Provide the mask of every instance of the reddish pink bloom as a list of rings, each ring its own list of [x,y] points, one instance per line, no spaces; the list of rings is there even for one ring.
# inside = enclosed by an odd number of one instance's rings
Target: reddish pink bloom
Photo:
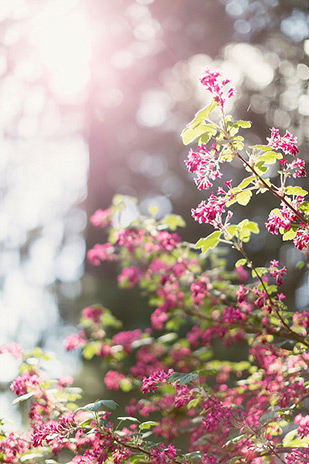
[[[286,163],[285,170],[290,171],[292,177],[296,178],[300,177],[304,177],[306,176],[305,165],[305,161],[301,159],[298,158],[287,164]]]
[[[222,220],[222,215],[225,211],[225,205],[226,201],[227,201],[225,197],[215,196],[212,192],[210,196],[206,202],[202,200],[196,209],[191,209],[192,217],[200,223],[207,223],[211,224],[216,228],[221,228],[223,223]],[[229,210],[228,215],[228,220],[233,215]]]
[[[71,351],[75,349],[85,345],[87,341],[85,332],[82,330],[77,334],[72,334],[70,335],[65,338],[63,344],[66,350],[67,351]]]
[[[169,369],[166,373],[164,370],[157,371],[148,377],[143,378],[141,390],[144,394],[148,392],[153,392],[161,385],[157,385],[161,383],[166,383],[166,381],[170,375],[174,372],[173,369]]]
[[[190,298],[193,303],[197,306],[200,306],[203,302],[207,294],[207,280],[205,276],[202,276],[199,281],[194,282],[192,283],[190,288],[191,292]]]
[[[299,228],[296,233],[296,235],[293,241],[294,244],[297,249],[302,250],[308,247],[309,241],[309,229],[305,228]]]
[[[18,359],[21,359],[23,355],[23,353],[22,349],[20,345],[16,343],[9,343],[0,346],[0,354],[2,354],[7,353]]]
[[[154,330],[162,330],[164,326],[164,324],[168,319],[168,317],[164,311],[161,310],[163,309],[157,308],[151,315],[151,324]]]
[[[82,314],[82,318],[88,319],[92,321],[95,324],[99,324],[101,320],[102,312],[102,308],[87,307],[83,309]]]
[[[139,281],[142,275],[142,271],[138,268],[135,266],[130,266],[125,268],[124,268],[119,275],[117,279],[119,284],[121,284],[125,286],[132,287]]]
[[[101,262],[102,261],[111,261],[115,259],[113,246],[109,243],[105,243],[107,244],[97,244],[91,249],[87,252],[87,258],[92,265],[99,266]]]
[[[283,285],[282,284],[282,278],[287,272],[287,270],[285,266],[284,267],[280,269],[278,268],[279,264],[280,263],[276,260],[272,260],[270,264],[270,276],[276,279],[276,284],[279,286]]]
[[[99,209],[90,217],[90,221],[95,227],[99,228],[103,228],[107,226],[111,223],[111,216],[112,212],[111,209],[109,209],[103,210]]]
[[[212,72],[206,69],[204,77],[203,76],[200,80],[203,86],[214,95],[214,100],[223,108],[225,101],[230,98],[235,94],[235,90],[231,87],[225,90],[225,86],[231,82],[227,79],[223,80],[219,72]]]
[[[281,149],[284,153],[293,155],[294,156],[298,153],[297,142],[297,138],[287,131],[283,137],[281,137],[279,133],[279,129],[273,128],[271,130],[271,137],[267,138],[268,144],[270,147],[275,149],[276,150]]]
[[[199,190],[203,189],[207,189],[213,186],[212,181],[223,176],[220,170],[220,164],[225,161],[220,159],[216,150],[208,151],[206,145],[202,145],[198,147],[196,152],[190,150],[187,161],[185,159],[185,163],[190,173],[196,173],[196,177],[194,180]]]
[[[133,343],[141,338],[141,331],[140,329],[136,329],[131,331],[126,331],[120,332],[115,335],[114,335],[112,340],[115,345],[122,345],[124,350],[126,353],[130,353],[132,348],[131,348]]]
[[[12,381],[10,388],[16,395],[22,395],[31,391],[35,391],[38,387],[40,382],[39,381],[39,377],[35,374],[31,375],[28,371],[24,371],[22,374]]]
[[[299,414],[295,417],[294,422],[296,424],[298,424],[298,430],[297,428],[298,435],[302,438],[304,438],[309,435],[309,415],[304,416],[304,417],[300,414]]]
[[[125,377],[124,375],[118,372],[113,370],[109,370],[106,374],[104,378],[104,382],[106,386],[109,390],[119,390],[120,388],[120,383]]]

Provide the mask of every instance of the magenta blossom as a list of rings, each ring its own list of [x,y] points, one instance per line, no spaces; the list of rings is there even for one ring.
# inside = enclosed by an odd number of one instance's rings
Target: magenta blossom
[[[267,139],[268,143],[269,144],[267,145],[276,150],[280,149],[281,150],[286,154],[290,154],[294,156],[298,153],[297,142],[297,138],[287,131],[283,137],[279,135],[279,129],[273,128],[271,130],[271,137]]]
[[[204,76],[200,80],[201,84],[206,87],[207,90],[211,92],[214,96],[214,100],[220,105],[222,109],[226,100],[232,97],[235,93],[235,89],[231,87],[225,88],[230,82],[228,79],[222,79],[220,72],[211,72],[210,70],[206,70]]]

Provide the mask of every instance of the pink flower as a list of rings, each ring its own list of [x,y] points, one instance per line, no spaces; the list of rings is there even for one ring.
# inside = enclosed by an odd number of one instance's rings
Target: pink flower
[[[296,233],[296,235],[293,241],[294,244],[297,249],[302,250],[308,247],[309,241],[309,230],[306,228],[299,228]]]
[[[202,200],[196,209],[191,209],[191,213],[193,218],[200,223],[207,223],[211,224],[216,228],[221,228],[222,224],[222,215],[225,211],[225,204],[227,200],[224,197],[216,196],[212,192],[207,202],[203,201]],[[228,219],[233,215],[229,210],[228,215]]]
[[[207,294],[207,282],[206,277],[202,276],[200,280],[192,283],[190,288],[191,292],[190,298],[193,303],[197,306],[200,306],[203,302]]]
[[[168,317],[164,311],[161,310],[163,309],[157,308],[151,315],[151,323],[152,327],[156,330],[162,330],[164,326],[164,324],[168,319]]]
[[[276,279],[276,284],[279,286],[283,285],[282,284],[282,277],[286,274],[287,270],[285,266],[284,267],[280,269],[278,268],[279,264],[280,263],[276,260],[274,260],[270,262],[270,276]]]
[[[120,388],[120,383],[125,377],[124,375],[113,370],[109,370],[106,374],[104,378],[104,382],[106,386],[109,390],[119,390]]]
[[[10,344],[5,344],[0,346],[0,354],[8,353],[9,354],[18,359],[22,359],[23,355],[23,353],[22,349],[20,345],[16,343],[8,343]]]
[[[58,386],[60,389],[62,388],[73,384],[73,378],[70,376],[63,376],[58,379]]]
[[[116,345],[122,345],[124,350],[127,354],[131,352],[131,347],[133,342],[140,339],[141,337],[141,331],[140,329],[136,329],[136,330],[120,332],[113,336],[113,343]]]
[[[109,261],[114,260],[114,256],[113,252],[114,250],[113,246],[109,243],[105,243],[107,244],[97,244],[91,249],[87,252],[87,258],[92,265],[99,266],[101,262],[102,261]]]
[[[111,223],[111,216],[112,212],[111,209],[109,209],[103,210],[99,209],[90,217],[90,221],[95,227],[99,228],[103,228]]]
[[[85,332],[82,330],[77,334],[72,334],[68,336],[64,339],[63,344],[66,350],[67,351],[71,351],[75,349],[85,345],[87,340]]]
[[[300,414],[299,414],[295,417],[294,422],[295,424],[299,424],[298,427],[297,431],[299,436],[302,438],[304,438],[309,435],[309,415],[304,416],[304,417]]]
[[[279,129],[273,128],[271,130],[271,137],[267,138],[268,144],[270,147],[275,149],[276,150],[281,149],[284,153],[293,155],[294,156],[298,153],[297,142],[297,138],[287,131],[283,137],[281,137],[279,133]]]
[[[285,170],[290,171],[292,176],[292,177],[296,178],[300,177],[304,177],[306,176],[305,165],[305,161],[301,159],[297,158],[290,163],[286,165]]]
[[[10,389],[17,395],[22,395],[30,391],[32,391],[36,390],[39,385],[39,379],[38,375],[35,374],[31,375],[28,371],[24,371],[21,375],[14,379],[10,386]]]
[[[185,163],[189,171],[196,174],[195,182],[199,190],[203,189],[207,189],[213,186],[212,181],[223,176],[220,170],[220,164],[225,161],[220,159],[216,150],[208,151],[206,145],[202,145],[198,147],[196,152],[190,150],[187,161],[185,159]]]
[[[82,318],[88,319],[92,321],[95,324],[99,324],[101,319],[102,312],[102,308],[87,307],[83,309],[82,314]]]
[[[204,77],[201,78],[200,81],[203,86],[214,95],[214,100],[219,103],[222,109],[227,98],[231,98],[235,94],[235,90],[231,87],[228,89],[223,88],[231,82],[227,79],[223,80],[219,72],[212,72],[206,69]]]
[[[161,383],[166,383],[167,378],[174,372],[173,369],[169,369],[166,373],[164,370],[157,371],[148,377],[143,378],[141,390],[144,394],[148,392],[153,392],[161,385],[157,385]]]
[[[133,287],[140,279],[142,275],[142,271],[138,268],[135,266],[130,266],[125,268],[121,271],[121,272],[118,277],[118,283],[123,285],[124,286]]]

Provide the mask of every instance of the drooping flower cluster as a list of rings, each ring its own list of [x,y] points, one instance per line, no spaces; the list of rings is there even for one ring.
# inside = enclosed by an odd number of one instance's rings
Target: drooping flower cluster
[[[225,87],[231,82],[227,79],[222,79],[220,72],[211,72],[210,70],[206,70],[203,77],[200,80],[201,84],[210,92],[213,94],[213,99],[221,106],[222,110],[227,99],[231,98],[235,93],[235,89],[231,87],[227,88]]]
[[[190,173],[195,173],[196,177],[194,180],[199,190],[206,190],[213,186],[212,180],[213,181],[223,176],[220,170],[220,165],[224,162],[223,158],[222,160],[214,146],[209,152],[206,145],[202,144],[203,145],[198,146],[196,151],[191,150],[189,151],[187,160],[184,161]]]
[[[277,129],[273,127],[271,130],[271,137],[267,138],[268,144],[270,147],[276,150],[280,149],[281,150],[285,153],[294,156],[298,153],[297,142],[297,138],[289,132],[287,130],[284,136],[280,136],[280,134],[279,129]]]
[[[211,194],[208,199],[207,202],[203,200],[199,204],[196,209],[191,209],[192,216],[195,220],[201,224],[206,223],[213,225],[217,229],[222,229],[223,225],[227,225],[229,220],[232,216],[232,212],[228,211],[226,220],[223,222],[222,216],[226,211],[225,207],[227,200],[226,196],[222,195],[223,191],[218,189],[217,195]]]

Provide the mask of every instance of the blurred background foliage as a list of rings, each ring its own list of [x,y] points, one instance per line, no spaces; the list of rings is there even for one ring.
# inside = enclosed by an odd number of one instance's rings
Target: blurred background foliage
[[[98,301],[110,308],[124,321],[126,329],[135,328],[142,317],[149,319],[146,304],[136,291],[118,291],[115,284],[116,269],[109,265],[95,268],[84,262],[85,250],[104,239],[103,234],[89,227],[87,218],[97,209],[108,207],[115,193],[137,196],[143,213],[151,205],[158,205],[160,215],[172,211],[185,217],[188,225],[181,236],[192,243],[209,232],[207,228],[194,223],[189,212],[205,195],[196,190],[183,162],[187,152],[178,135],[198,109],[208,103],[209,97],[197,81],[204,68],[219,69],[237,87],[237,94],[228,108],[235,117],[253,121],[253,128],[247,135],[248,144],[264,143],[271,126],[287,129],[298,137],[301,156],[308,160],[309,76],[309,0],[92,0],[0,0],[0,132],[1,144],[0,173],[1,183],[0,234],[1,256],[0,331],[1,343],[16,341],[27,347],[38,344],[64,357],[61,339],[73,330],[83,307]],[[290,271],[285,286],[289,303],[302,310],[308,306],[308,273],[295,269],[300,256],[292,247],[267,234],[263,224],[266,211],[276,204],[268,195],[252,202],[249,212],[261,225],[261,235],[247,246],[258,265],[277,257]],[[102,387],[102,378],[96,378],[91,369],[83,378],[88,380],[87,390],[95,396]],[[242,177],[240,164],[228,167],[227,177],[236,181]],[[14,369],[0,369],[2,386],[13,377]],[[77,359],[67,356],[66,370],[75,370]],[[249,213],[241,208],[235,211],[236,221]],[[8,401],[5,397],[0,401],[4,408]]]

